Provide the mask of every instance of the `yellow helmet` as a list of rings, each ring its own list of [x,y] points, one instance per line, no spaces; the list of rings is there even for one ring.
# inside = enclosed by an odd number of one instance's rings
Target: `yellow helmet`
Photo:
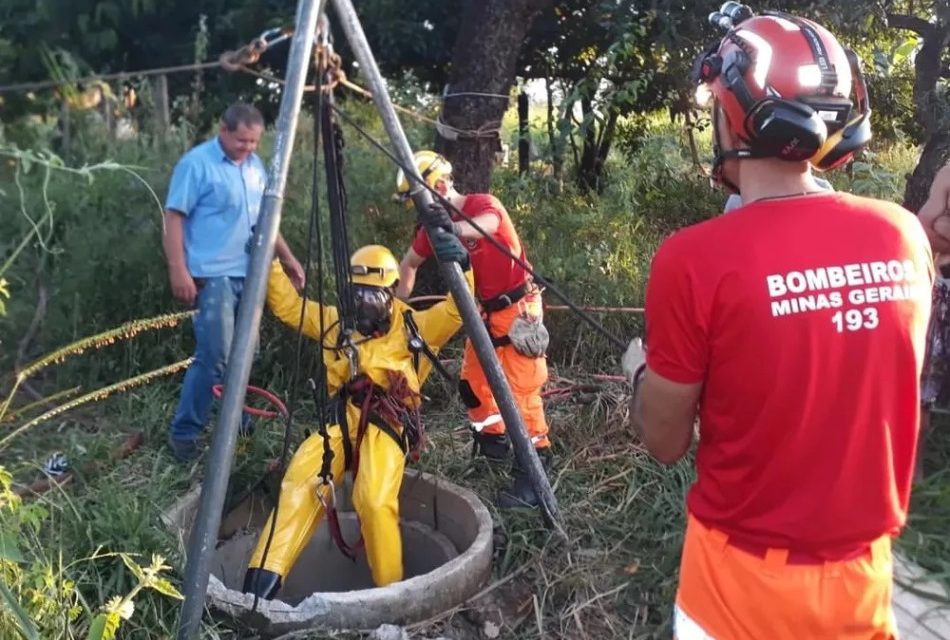
[[[351,256],[350,265],[351,283],[385,288],[391,286],[399,279],[399,263],[388,248],[380,245],[367,245],[356,250]]]
[[[452,172],[452,166],[445,157],[431,150],[423,150],[414,153],[414,162],[418,172],[428,186],[434,188],[437,182],[450,176]],[[403,170],[400,168],[397,173],[396,180],[397,191],[394,197],[398,200],[411,203],[409,196],[411,185]]]

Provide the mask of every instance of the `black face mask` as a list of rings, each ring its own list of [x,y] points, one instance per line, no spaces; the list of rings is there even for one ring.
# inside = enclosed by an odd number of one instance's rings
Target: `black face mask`
[[[391,325],[392,303],[392,295],[389,290],[372,286],[353,284],[351,288],[356,319],[356,329],[363,335],[369,337],[376,337],[386,334],[389,330]]]

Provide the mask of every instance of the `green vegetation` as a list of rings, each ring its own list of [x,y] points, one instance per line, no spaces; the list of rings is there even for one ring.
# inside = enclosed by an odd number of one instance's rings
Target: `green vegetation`
[[[3,596],[0,637],[84,638],[122,618],[117,638],[164,638],[174,635],[177,610],[173,587],[182,576],[183,540],[160,524],[159,514],[200,480],[201,465],[179,468],[164,449],[164,434],[177,397],[177,379],[164,379],[42,421],[0,445],[0,460],[17,487],[41,477],[39,467],[51,452],[64,451],[76,471],[72,482],[35,498],[16,499],[4,474],[0,514],[0,562],[8,587]],[[688,460],[667,470],[649,460],[626,429],[625,386],[591,378],[596,373],[616,374],[618,355],[606,341],[562,311],[550,311],[552,387],[573,382],[597,385],[596,391],[549,403],[557,456],[553,479],[572,540],[568,548],[551,541],[532,514],[494,514],[500,531],[496,565],[497,597],[519,604],[504,613],[504,637],[647,638],[668,634],[683,520],[683,497],[693,475]],[[3,146],[2,204],[11,214],[0,218],[2,256],[24,247],[1,273],[10,295],[0,325],[0,364],[8,373],[77,340],[140,318],[174,312],[160,252],[160,220],[151,190],[163,195],[171,166],[185,147],[181,142],[156,143],[148,138],[101,145],[92,131],[79,170],[70,170],[50,150],[26,152]],[[682,129],[663,117],[640,118],[638,144],[610,156],[602,192],[582,194],[537,166],[524,177],[508,166],[495,170],[495,191],[508,206],[523,235],[535,267],[581,304],[640,306],[648,263],[659,241],[678,227],[715,215],[724,201],[692,162]],[[96,348],[29,372],[0,432],[2,438],[51,407],[30,404],[29,389],[45,396],[67,391],[58,403],[189,357],[191,338],[187,321],[120,340],[96,339]],[[402,251],[414,226],[410,214],[390,201],[394,169],[352,131],[346,130],[346,167],[353,246],[372,240]],[[505,478],[470,462],[462,407],[444,383],[433,379],[427,392],[436,399],[426,412],[432,444],[421,466],[474,488],[488,501]],[[950,551],[943,524],[950,520],[947,475],[941,470],[914,493],[914,512],[901,545],[913,558],[946,579],[950,574]],[[889,141],[832,178],[837,187],[891,199],[900,198],[903,176],[916,160],[913,147]],[[312,125],[305,117],[299,133],[284,211],[283,230],[301,257],[310,205]],[[251,379],[286,396],[294,357],[292,333],[265,316],[262,349]],[[280,447],[282,425],[274,421],[239,443],[231,491],[234,496],[258,480]],[[474,608],[412,629],[422,637],[453,633],[462,638],[484,626],[491,598]],[[945,469],[950,453],[939,425],[928,444],[928,469]],[[639,315],[601,315],[609,330],[625,338],[641,330]],[[250,637],[228,621],[208,619],[207,637]],[[160,579],[141,572],[131,554],[173,567]],[[109,454],[135,432],[144,432],[144,444],[124,459]],[[380,137],[380,126],[366,105],[351,103],[344,106]],[[295,439],[314,418],[306,401],[298,412]],[[427,130],[410,126],[410,137],[419,145],[427,140]],[[461,345],[456,341],[445,354],[458,359]],[[700,153],[707,153],[709,140],[699,135]],[[303,366],[310,367],[314,353],[306,351]]]
[[[163,447],[181,376],[171,374],[190,357],[193,343],[188,320],[171,298],[161,248],[161,204],[173,165],[188,147],[207,135],[224,106],[239,97],[256,103],[273,122],[279,98],[271,85],[244,73],[190,70],[167,76],[171,128],[158,125],[156,78],[130,75],[113,81],[75,82],[85,76],[207,62],[292,19],[292,3],[251,0],[71,0],[4,0],[0,5],[0,84],[56,80],[59,87],[0,93],[0,573],[0,640],[47,638],[169,638],[175,635],[184,549],[181,533],[164,527],[159,515],[201,480],[202,465],[178,466]],[[693,57],[714,35],[704,19],[720,0],[489,0],[464,4],[426,0],[360,0],[358,9],[396,102],[451,121],[438,96],[459,69],[496,70],[476,80],[498,93],[529,84],[548,95],[530,113],[533,158],[527,174],[517,172],[518,118],[512,107],[503,116],[501,140],[513,150],[509,165],[494,167],[492,188],[512,213],[536,269],[578,304],[641,307],[648,265],[660,240],[682,226],[716,215],[726,198],[710,188],[700,163],[711,156],[708,115],[693,109],[687,71]],[[475,637],[592,639],[668,637],[684,518],[683,497],[693,477],[689,459],[667,469],[651,461],[626,428],[626,386],[594,376],[617,373],[619,355],[609,342],[565,311],[549,310],[551,390],[576,384],[584,390],[548,398],[557,461],[552,476],[571,541],[567,546],[550,539],[535,514],[495,513],[497,552],[493,588],[478,602],[410,628],[416,637]],[[853,164],[829,176],[836,188],[919,206],[934,173],[950,153],[945,65],[950,15],[948,0],[763,0],[754,8],[792,10],[831,26],[863,59],[872,99],[875,142]],[[344,126],[350,246],[377,241],[401,253],[415,228],[413,216],[390,200],[396,169],[355,132]],[[928,481],[914,489],[909,527],[898,543],[906,554],[950,585],[950,441],[944,433],[950,421],[941,415],[924,448]],[[475,489],[488,502],[505,479],[500,472],[471,463],[463,408],[445,381],[432,379],[425,413],[431,442],[420,466]],[[316,414],[303,384],[291,390],[296,337],[265,314],[252,383],[300,400],[292,437],[298,442]],[[283,210],[282,231],[302,259],[312,200],[313,123],[306,113],[300,122]],[[234,497],[258,482],[281,447],[283,424],[264,421],[250,439],[239,440],[229,493]],[[72,466],[69,480],[40,495],[21,497],[54,452],[63,452]],[[338,103],[377,138],[385,138],[376,115],[364,100],[339,90]],[[597,312],[605,327],[623,339],[642,332],[642,315]],[[444,150],[453,162],[474,156],[485,166],[494,152],[483,138]],[[466,129],[497,121],[497,96],[467,107]],[[205,638],[256,638],[230,621],[205,616]],[[403,118],[413,148],[430,147],[435,136],[429,125]],[[258,68],[282,76],[287,45],[264,55]],[[344,40],[336,34],[345,70],[361,83]],[[300,366],[309,373],[318,354],[306,346]],[[462,351],[459,337],[444,352],[458,364]],[[366,634],[341,631],[327,637],[356,638]],[[116,120],[133,134],[117,137]],[[509,20],[488,20],[509,9]],[[426,292],[438,285],[423,276]],[[269,156],[270,131],[261,154]]]

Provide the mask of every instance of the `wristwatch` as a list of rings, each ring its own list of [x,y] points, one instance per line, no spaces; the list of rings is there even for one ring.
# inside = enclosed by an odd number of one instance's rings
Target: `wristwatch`
[[[643,380],[645,376],[647,366],[645,362],[636,369],[632,378],[631,383],[633,390],[632,396],[635,397],[638,392]]]

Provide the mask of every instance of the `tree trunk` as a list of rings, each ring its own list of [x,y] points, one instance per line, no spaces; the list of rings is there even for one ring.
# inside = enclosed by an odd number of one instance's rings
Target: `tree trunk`
[[[518,97],[519,135],[518,152],[519,170],[519,174],[523,175],[527,173],[530,165],[530,148],[529,125],[529,100],[526,92],[522,90]]]
[[[918,33],[922,40],[922,46],[915,59],[915,76],[913,94],[916,120],[923,127],[925,138],[923,150],[917,166],[906,182],[903,206],[916,213],[926,200],[930,186],[937,172],[950,158],[950,135],[947,131],[947,123],[950,118],[950,110],[939,98],[937,88],[944,66],[941,61],[950,43],[950,6],[944,6],[939,9],[934,23],[909,15],[888,14],[888,25],[894,28],[905,29]]]
[[[944,131],[930,136],[924,146],[918,163],[914,170],[907,180],[904,196],[903,206],[914,213],[918,212],[928,198],[929,190],[937,172],[950,161],[950,132]]]
[[[553,93],[552,78],[548,76],[545,80],[545,85],[547,101],[547,127],[552,166],[552,173],[555,180],[560,182],[563,163],[563,144],[556,132],[554,100]]]
[[[597,137],[596,122],[593,111],[593,100],[584,95],[580,100],[583,113],[582,118],[586,125],[583,132],[583,146],[579,165],[577,169],[577,183],[582,190],[590,191],[596,188],[596,171],[595,167],[597,147]]]
[[[603,176],[606,161],[614,140],[616,131],[616,127],[620,114],[619,110],[615,108],[611,108],[599,142],[594,166],[595,178],[595,187],[599,194],[602,190],[604,185]]]
[[[156,76],[152,77],[151,82],[152,94],[154,106],[154,122],[153,126],[157,140],[164,140],[167,136],[171,126],[167,77],[164,73]]]
[[[603,185],[603,170],[615,136],[617,122],[620,114],[618,109],[610,108],[608,112],[606,121],[602,123],[598,131],[595,119],[591,119],[584,133],[584,144],[577,176],[578,184],[583,190],[600,192]],[[593,114],[593,101],[589,98],[581,98],[582,106],[585,112],[585,120]]]
[[[685,130],[687,135],[688,143],[692,162],[697,171],[705,175],[705,171],[701,162],[695,137],[695,124],[693,120],[691,109],[685,109],[684,114]]]
[[[514,81],[517,60],[530,23],[538,12],[553,0],[468,0],[465,5],[461,28],[456,42],[442,114],[443,123],[464,133],[444,129],[437,134],[436,148],[448,158],[453,166],[456,184],[462,192],[476,192],[489,190],[494,155],[499,146],[499,130],[502,118],[509,105],[508,97]]]

